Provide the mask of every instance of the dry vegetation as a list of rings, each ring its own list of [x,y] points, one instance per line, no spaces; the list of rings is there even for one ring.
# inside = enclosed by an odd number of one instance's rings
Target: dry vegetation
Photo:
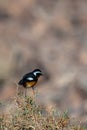
[[[36,99],[35,97],[31,98],[33,97],[23,97],[23,95],[16,95],[18,96],[14,99],[16,103],[17,107],[16,111],[15,113],[11,113],[10,115],[3,114],[0,118],[0,130],[86,130],[86,128],[83,128],[80,123],[74,122],[73,121],[67,111],[62,113],[63,114],[59,114],[55,108],[52,108],[51,111],[48,112],[47,109],[42,106],[39,106],[36,101]]]

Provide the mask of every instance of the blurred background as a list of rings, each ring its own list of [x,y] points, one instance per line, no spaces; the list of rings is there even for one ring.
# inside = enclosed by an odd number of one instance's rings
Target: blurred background
[[[16,91],[17,84],[23,75],[31,71],[36,68],[41,69],[45,76],[40,79],[37,85],[38,87],[38,94],[37,99],[40,104],[47,106],[50,110],[50,107],[56,107],[60,113],[68,109],[72,117],[78,118],[83,124],[87,124],[87,1],[85,0],[5,0],[0,0],[0,100],[7,101],[11,97],[15,95]]]

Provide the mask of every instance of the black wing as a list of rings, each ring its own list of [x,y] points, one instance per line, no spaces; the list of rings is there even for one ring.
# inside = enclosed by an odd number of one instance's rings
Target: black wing
[[[29,81],[28,77],[29,78],[30,77],[31,79],[32,77],[34,81],[37,81],[37,79],[32,73],[29,73],[25,74],[21,80],[20,80],[18,84],[21,85],[22,85],[28,81]],[[30,80],[30,81],[31,81],[32,80]]]

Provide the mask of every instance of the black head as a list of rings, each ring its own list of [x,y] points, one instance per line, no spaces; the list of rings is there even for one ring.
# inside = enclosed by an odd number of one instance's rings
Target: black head
[[[35,69],[33,72],[34,75],[38,77],[41,77],[39,76],[43,75],[40,69]]]

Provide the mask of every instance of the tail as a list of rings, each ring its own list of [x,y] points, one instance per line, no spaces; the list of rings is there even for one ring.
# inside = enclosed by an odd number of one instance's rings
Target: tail
[[[23,80],[20,80],[18,83],[18,85],[22,85],[23,84]]]

